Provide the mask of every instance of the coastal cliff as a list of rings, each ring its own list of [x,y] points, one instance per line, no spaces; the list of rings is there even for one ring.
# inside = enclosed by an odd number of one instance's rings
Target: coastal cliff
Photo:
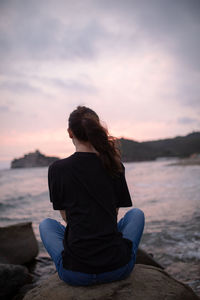
[[[26,154],[21,158],[16,159],[12,160],[11,164],[11,168],[25,168],[40,167],[44,167],[48,166],[55,161],[59,159],[58,157],[50,157],[46,156],[43,154],[38,150],[34,151],[36,152],[31,152],[27,154]]]

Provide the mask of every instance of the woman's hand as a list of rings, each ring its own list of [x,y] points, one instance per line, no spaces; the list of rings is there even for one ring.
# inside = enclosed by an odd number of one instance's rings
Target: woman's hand
[[[67,223],[66,214],[65,210],[60,210],[60,213],[63,220]]]

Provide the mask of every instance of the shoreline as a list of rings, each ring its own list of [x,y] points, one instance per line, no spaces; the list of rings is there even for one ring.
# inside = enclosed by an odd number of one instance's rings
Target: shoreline
[[[194,158],[190,157],[192,158],[188,158],[178,159],[176,162],[168,164],[168,166],[187,166],[196,165],[200,165],[200,157]]]

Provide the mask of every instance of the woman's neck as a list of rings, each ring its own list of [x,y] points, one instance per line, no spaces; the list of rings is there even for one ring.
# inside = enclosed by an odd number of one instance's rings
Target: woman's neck
[[[89,142],[84,142],[86,143],[81,142],[76,139],[73,139],[73,142],[75,146],[76,150],[76,152],[90,152],[95,153],[99,154],[98,153],[95,149]]]

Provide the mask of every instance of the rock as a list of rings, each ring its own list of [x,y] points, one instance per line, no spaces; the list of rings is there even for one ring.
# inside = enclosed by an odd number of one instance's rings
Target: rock
[[[33,231],[31,221],[26,223],[20,223],[15,225],[11,225],[6,227],[0,227],[0,263],[17,264],[24,264],[30,262],[33,258],[37,256],[38,252],[38,245]]]
[[[28,270],[26,267],[17,265],[5,264],[0,264],[0,299],[3,300],[7,300],[12,298],[18,292],[19,288],[25,284],[30,282],[32,278],[30,274],[29,275]]]
[[[140,247],[137,252],[136,263],[137,264],[151,265],[159,268],[164,269],[164,267],[159,264],[153,257],[152,255],[148,254],[143,250]]]
[[[11,168],[24,168],[39,167],[43,167],[48,166],[55,161],[59,159],[58,157],[50,157],[46,156],[43,154],[38,150],[34,151],[36,152],[33,152],[26,154],[21,158],[16,159],[12,160],[11,164]]]
[[[161,269],[151,266],[136,264],[131,274],[126,280],[118,281],[112,283],[96,285],[88,287],[73,287],[61,281],[58,277],[57,273],[46,280],[38,286],[28,292],[24,298],[24,300],[45,300],[43,299],[54,300],[56,299],[61,300],[122,300],[163,300],[161,299],[170,300],[199,300],[198,296],[194,293],[190,287],[174,279],[167,273]]]

